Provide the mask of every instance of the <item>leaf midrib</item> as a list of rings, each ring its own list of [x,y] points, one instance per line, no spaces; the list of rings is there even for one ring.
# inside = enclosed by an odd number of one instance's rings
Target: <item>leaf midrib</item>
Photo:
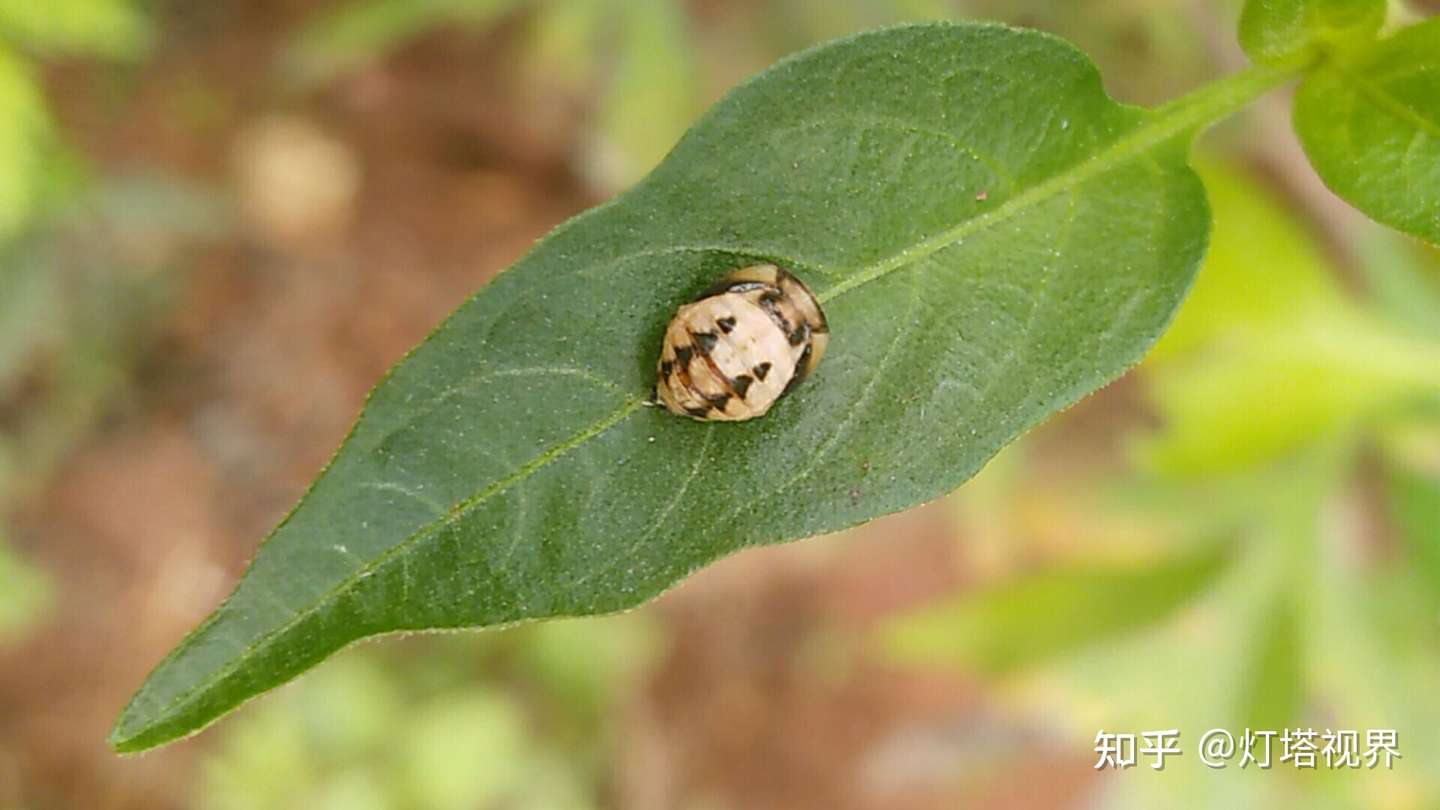
[[[1345,69],[1338,64],[1333,67],[1339,76],[1358,90],[1360,95],[1381,111],[1413,126],[1418,130],[1434,138],[1440,138],[1440,122],[1432,121],[1426,118],[1407,102],[1395,96],[1382,86]]]
[[[1046,180],[1036,184],[1013,196],[991,210],[966,220],[907,249],[902,250],[856,273],[817,295],[821,303],[827,303],[858,288],[920,261],[938,252],[961,242],[969,236],[1010,219],[1063,193],[1070,192],[1091,179],[1137,158],[1149,158],[1148,150],[1206,122],[1203,110],[1183,109],[1171,116],[1153,112],[1137,126],[1096,153]]]
[[[441,517],[425,525],[402,541],[353,571],[318,599],[313,605],[298,612],[293,618],[246,646],[230,665],[215,670],[214,674],[168,701],[158,712],[163,715],[206,690],[232,673],[255,653],[316,613],[356,583],[372,575],[392,559],[406,552],[417,543],[431,536],[467,513],[543,469],[551,463],[606,432],[643,407],[649,397],[631,397],[614,412],[566,440],[551,447],[507,476],[493,482],[472,496],[456,503]],[[197,634],[187,639],[184,647],[190,646]],[[178,653],[172,660],[180,659]]]
[[[1138,157],[1148,157],[1146,150],[1222,117],[1255,96],[1293,77],[1295,70],[1252,68],[1149,112],[1130,131],[1095,154],[1012,197],[986,213],[971,218],[857,272],[817,295],[824,304],[943,250],[992,225],[999,224],[1055,196],[1071,190],[1098,175]],[[358,569],[288,621],[254,641],[228,664],[165,703],[155,714],[167,716],[230,675],[258,652],[322,609],[355,584],[455,520],[623,422],[645,404],[646,396],[632,398],[610,415],[542,453],[513,472],[452,507],[445,516],[426,525]],[[171,660],[179,661],[182,651],[193,644],[199,633],[187,638]],[[117,748],[142,735],[136,733],[117,741]],[[141,728],[154,728],[155,721]]]

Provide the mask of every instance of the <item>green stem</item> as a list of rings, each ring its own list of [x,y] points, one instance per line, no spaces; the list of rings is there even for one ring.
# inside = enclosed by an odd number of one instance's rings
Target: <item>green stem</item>
[[[1316,63],[1314,59],[1294,65],[1282,67],[1255,66],[1204,85],[1188,94],[1155,108],[1153,113],[1157,120],[1162,120],[1166,131],[1174,135],[1191,129],[1207,127],[1238,112],[1261,96],[1306,72]]]

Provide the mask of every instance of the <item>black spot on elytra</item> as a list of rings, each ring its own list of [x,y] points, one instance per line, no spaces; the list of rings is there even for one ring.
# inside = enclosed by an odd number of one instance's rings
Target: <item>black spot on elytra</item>
[[[662,362],[659,369],[661,377],[669,377],[673,371],[674,367],[673,361],[667,361]]]
[[[742,399],[746,397],[748,390],[755,380],[749,375],[741,375],[732,380],[732,386],[738,396]]]
[[[731,397],[730,394],[724,393],[707,396],[706,399],[710,406],[717,410],[723,410]]]
[[[806,365],[812,353],[813,344],[809,344],[805,348],[797,362],[795,372],[780,395],[782,398],[790,393],[795,387],[806,375]]]
[[[712,409],[707,405],[705,406],[686,406],[684,409],[686,413],[694,417],[702,418],[708,415],[709,411]]]
[[[732,316],[728,316],[717,320],[717,324],[721,331],[726,334],[730,334],[736,326],[737,320]]]
[[[693,354],[693,347],[689,346],[676,347],[675,353],[676,357],[675,361],[679,366],[684,367],[688,366]]]
[[[788,336],[789,343],[793,346],[798,346],[808,338],[810,332],[808,324],[802,324],[791,332]]]
[[[715,347],[718,342],[718,337],[712,332],[698,332],[691,335],[694,340],[697,348],[702,352],[707,354]]]
[[[772,363],[767,361],[760,364],[754,367],[753,371],[756,378],[761,381],[765,380],[772,367]]]

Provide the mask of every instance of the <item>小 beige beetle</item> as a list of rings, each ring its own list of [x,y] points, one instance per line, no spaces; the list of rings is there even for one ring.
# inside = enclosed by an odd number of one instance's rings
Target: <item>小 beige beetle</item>
[[[667,328],[658,364],[657,398],[672,412],[699,420],[741,421],[764,415],[775,403],[812,372],[822,359],[830,335],[827,322],[817,298],[798,278],[774,264],[762,264],[742,268],[730,274],[691,303],[681,306]]]

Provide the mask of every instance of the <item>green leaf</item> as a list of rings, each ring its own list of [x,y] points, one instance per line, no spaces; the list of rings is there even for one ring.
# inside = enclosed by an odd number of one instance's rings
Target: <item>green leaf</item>
[[[120,717],[110,742],[124,752],[147,748],[195,731],[241,702],[287,680],[354,640],[393,631],[501,625],[527,619],[612,612],[642,603],[696,569],[737,549],[836,531],[953,491],[1014,437],[1119,375],[1152,345],[1189,287],[1205,245],[1209,214],[1201,185],[1185,161],[1192,132],[1286,78],[1268,70],[1246,73],[1152,113],[1112,102],[1085,56],[1055,37],[996,26],[931,24],[871,32],[789,58],[730,94],[704,117],[657,169],[629,193],[562,226],[452,316],[377,387],[343,447],[297,508],[266,541],[233,595],[156,669]],[[806,280],[825,302],[833,334],[820,371],[764,418],[741,424],[701,424],[648,406],[663,328],[678,307],[732,268],[760,260],[778,261]]]
[[[1432,596],[1440,596],[1440,458],[1436,458],[1432,470],[1410,469],[1396,465],[1388,474],[1388,498],[1392,521],[1411,562],[1407,567],[1412,569]]]
[[[1239,38],[1243,49],[1256,62],[1271,64],[1281,64],[1303,59],[1317,46],[1353,47],[1373,39],[1385,21],[1387,9],[1386,0],[1247,0],[1240,19]]]
[[[1148,461],[1163,472],[1188,475],[1227,473],[1270,462],[1341,432],[1360,426],[1399,402],[1440,392],[1440,345],[1411,336],[1374,319],[1339,307],[1218,343],[1193,360],[1153,376],[1148,385],[1151,397],[1167,423],[1163,430],[1140,445]]]
[[[1180,357],[1232,336],[1272,327],[1282,328],[1309,313],[1326,313],[1345,301],[1336,281],[1339,272],[1328,258],[1317,239],[1287,205],[1262,184],[1235,168],[1208,162],[1199,167],[1215,217],[1208,251],[1195,285],[1170,328],[1146,360],[1146,368]]]
[[[1229,559],[1230,546],[1218,545],[1145,567],[1120,568],[1080,567],[1042,573],[955,598],[901,618],[886,629],[887,647],[902,661],[955,664],[992,673],[1003,673],[1040,664],[1069,652],[1158,623],[1186,605],[1216,579]]]
[[[36,621],[42,617],[53,601],[52,584],[45,572],[33,566],[10,548],[4,537],[0,532],[0,643],[12,640],[23,635]]]
[[[1208,166],[1203,172],[1216,216],[1210,250],[1195,286],[1170,329],[1147,361],[1146,388],[1166,425],[1136,445],[1147,461],[1164,472],[1189,475],[1231,472],[1272,461],[1338,431],[1345,430],[1412,396],[1440,392],[1440,345],[1353,306],[1333,279],[1339,274],[1310,233],[1262,186],[1231,170]]]
[[[526,70],[533,75],[543,76],[546,82],[575,93],[592,87],[595,81],[595,69],[602,41],[608,38],[610,25],[614,18],[613,9],[608,4],[597,2],[575,3],[544,2],[534,6],[527,16],[526,58],[529,63]]]
[[[624,187],[654,167],[677,142],[696,112],[697,80],[694,59],[694,45],[683,9],[673,0],[628,0],[617,15],[619,43],[616,65],[598,112],[599,145],[596,171],[602,187]]]
[[[1440,17],[1405,29],[1374,46],[1353,62],[1338,59],[1325,62],[1303,81],[1295,103],[1294,124],[1308,157],[1327,185],[1337,194],[1379,222],[1434,243],[1440,243]]]
[[[1299,719],[1303,701],[1306,664],[1297,607],[1287,592],[1276,597],[1256,629],[1240,697],[1239,716],[1247,727],[1261,729],[1279,729],[1294,725]]]
[[[127,0],[0,0],[0,37],[43,54],[80,53],[112,57],[134,57],[150,44],[152,32],[146,17]]]
[[[0,44],[0,243],[14,235],[30,216],[41,188],[40,165],[52,138],[50,119],[36,79],[26,62]]]
[[[1384,318],[1395,324],[1434,338],[1440,338],[1440,251],[1387,231],[1379,231],[1359,243],[1357,264],[1366,286],[1369,300]]]

